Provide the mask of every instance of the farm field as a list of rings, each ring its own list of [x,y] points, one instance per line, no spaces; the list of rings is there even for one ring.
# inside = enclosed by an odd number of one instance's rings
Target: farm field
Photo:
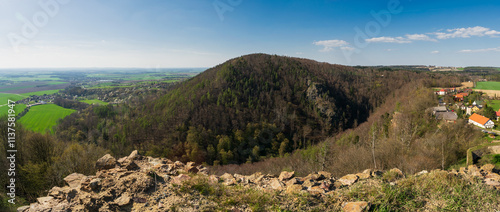
[[[489,107],[493,108],[496,112],[497,111],[500,109],[500,100],[490,100],[486,102],[488,106]]]
[[[59,91],[59,89],[54,89],[56,90],[50,90],[40,91],[34,92],[24,93],[20,94],[27,97],[34,95],[41,96],[45,94],[49,95],[51,94],[58,93]]]
[[[16,104],[14,108],[14,109],[16,113],[17,116],[20,112],[22,112],[26,107],[26,105],[24,104]],[[4,105],[2,106],[0,106],[0,117],[4,115],[7,115],[8,114],[8,110],[10,109],[8,106]]]
[[[500,90],[500,82],[488,81],[490,82],[477,82],[476,85],[475,89],[490,90]]]
[[[4,105],[7,104],[9,99],[13,101],[17,101],[26,98],[26,96],[25,95],[17,94],[4,93],[0,93],[0,105]]]
[[[80,102],[83,102],[91,105],[93,104],[102,105],[106,105],[109,103],[96,99],[93,99],[89,100],[80,100]]]
[[[29,112],[20,119],[19,118],[19,122],[26,128],[33,131],[38,132],[44,133],[48,130],[52,132],[52,127],[56,125],[58,120],[67,116],[76,111],[76,110],[69,109],[63,108],[54,104],[47,104],[45,105],[40,105],[31,107]]]

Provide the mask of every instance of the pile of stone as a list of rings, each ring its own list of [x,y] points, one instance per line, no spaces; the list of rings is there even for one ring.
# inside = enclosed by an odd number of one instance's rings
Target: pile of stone
[[[220,183],[227,187],[240,186],[266,192],[272,192],[280,195],[299,194],[303,193],[320,198],[329,195],[334,195],[336,190],[351,186],[357,183],[382,176],[385,172],[368,169],[360,173],[347,175],[337,179],[331,173],[322,171],[310,174],[305,177],[297,177],[293,171],[283,171],[279,176],[257,173],[247,176],[243,175],[226,173],[220,176],[208,174],[207,168],[192,162],[184,163],[161,158],[143,157],[135,151],[128,156],[117,160],[108,154],[99,159],[96,163],[97,174],[92,176],[87,176],[77,173],[70,174],[64,180],[68,186],[52,188],[46,197],[40,197],[37,202],[17,209],[22,212],[44,211],[165,211],[181,202],[186,202],[188,194],[180,194],[174,189],[196,176],[204,176],[212,184]],[[450,171],[435,170],[466,178],[475,179],[479,178],[487,185],[500,189],[500,177],[498,170],[494,170],[494,165],[489,164],[479,168],[473,165],[468,167]],[[183,211],[197,211],[218,203],[198,196],[194,201],[188,202],[189,207]],[[367,202],[346,202],[342,204],[343,211],[362,211],[369,210],[371,204]],[[394,184],[405,175],[398,169],[392,169],[388,171]],[[416,175],[429,174],[426,170]]]

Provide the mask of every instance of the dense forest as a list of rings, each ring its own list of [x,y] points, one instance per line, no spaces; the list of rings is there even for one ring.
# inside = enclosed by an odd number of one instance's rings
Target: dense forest
[[[373,165],[370,154],[371,128],[376,131],[377,149],[376,164],[381,167],[405,166],[415,170],[424,167],[420,164],[430,164],[437,166],[434,160],[423,160],[420,156],[427,151],[433,152],[433,158],[442,158],[436,151],[440,150],[429,136],[442,136],[429,133],[438,124],[427,116],[421,115],[422,109],[433,105],[436,101],[426,87],[435,86],[456,86],[463,80],[463,76],[453,74],[334,65],[305,59],[259,54],[253,54],[233,59],[208,70],[189,80],[159,90],[133,89],[114,90],[109,93],[127,101],[119,104],[99,105],[82,105],[74,100],[62,99],[54,100],[61,106],[79,110],[60,121],[52,134],[42,135],[19,128],[19,180],[24,183],[17,194],[30,201],[44,193],[47,188],[63,184],[62,177],[74,172],[89,174],[94,173],[93,163],[106,152],[118,157],[124,156],[137,148],[142,155],[161,156],[174,160],[189,161],[214,165],[213,171],[246,171],[257,170],[269,173],[289,169],[305,173],[309,170],[329,170],[339,174]],[[63,94],[72,96],[89,92],[103,92],[76,88],[65,89]],[[396,112],[401,113],[401,121],[406,128],[393,128],[391,124]],[[447,155],[446,166],[461,155],[467,144],[461,145],[457,153]],[[9,166],[4,156],[6,147],[2,146],[2,170]],[[453,146],[454,141],[450,134],[448,145]],[[2,185],[8,179],[2,171]],[[406,149],[399,155],[392,154],[402,149]],[[347,164],[350,170],[341,168]],[[459,132],[450,128],[448,132]]]

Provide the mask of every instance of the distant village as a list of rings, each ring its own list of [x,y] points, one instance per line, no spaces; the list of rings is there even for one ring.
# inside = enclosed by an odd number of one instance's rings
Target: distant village
[[[436,119],[454,123],[460,118],[463,119],[467,119],[469,124],[472,124],[485,129],[493,129],[495,126],[495,122],[499,120],[500,116],[500,109],[496,111],[487,105],[487,101],[485,95],[481,92],[466,88],[443,88],[434,93],[439,96],[439,106],[431,108],[432,112]]]

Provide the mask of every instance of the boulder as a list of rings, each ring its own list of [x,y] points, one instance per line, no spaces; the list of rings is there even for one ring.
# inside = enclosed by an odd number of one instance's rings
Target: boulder
[[[353,174],[349,174],[349,175],[344,176],[341,178],[337,180],[343,185],[349,186],[353,184],[358,181],[358,176]]]
[[[182,169],[185,165],[185,164],[179,161],[175,161],[177,162],[174,162],[174,168],[177,169]]]
[[[290,172],[284,171],[280,173],[279,180],[282,181],[286,181],[294,177],[294,172]]]
[[[319,183],[311,179],[307,179],[309,180],[304,180],[304,182],[302,184],[303,187],[307,187],[308,188],[319,185]]]
[[[477,166],[473,165],[469,165],[467,168],[468,170],[468,174],[475,177],[482,177],[482,175],[481,171]]]
[[[127,159],[132,161],[136,160],[140,160],[141,159],[141,155],[139,155],[137,150],[134,150],[127,158]]]
[[[302,191],[304,188],[303,189],[302,185],[298,184],[292,184],[294,185],[287,186],[285,193],[290,194],[298,193]]]
[[[389,172],[397,173],[396,174],[398,179],[399,178],[404,177],[404,174],[400,169],[396,168],[392,168],[394,169],[390,169]]]
[[[81,185],[87,178],[85,175],[77,173],[73,173],[64,178],[64,180],[69,186],[71,188],[79,189]]]
[[[486,164],[482,166],[481,169],[482,170],[484,171],[482,172],[489,173],[494,173],[495,165],[491,164]]]
[[[325,176],[318,174],[310,174],[304,178],[304,181],[308,180],[312,180],[317,181],[325,179]]]
[[[272,189],[277,190],[283,190],[284,188],[284,187],[283,183],[279,180],[275,178],[273,178],[269,183],[269,185]]]
[[[286,182],[287,187],[288,186],[290,186],[296,184],[300,184],[304,183],[302,182],[297,178],[293,178],[289,180]]]
[[[426,174],[428,174],[428,171],[427,170],[423,170],[419,172],[416,174],[418,176]]]
[[[500,186],[500,182],[497,181],[490,178],[486,178],[488,179],[485,179],[485,184],[490,186],[495,187]]]
[[[89,183],[89,185],[90,189],[94,191],[98,191],[100,189],[101,179],[99,178],[95,178],[97,179],[92,179]]]
[[[263,178],[264,178],[264,176],[261,172],[257,172],[253,174],[248,177],[249,180],[254,183],[260,183]]]
[[[75,197],[78,192],[76,189],[66,186],[64,187],[54,187],[50,190],[48,195],[56,199],[62,200],[66,200],[70,201]]]
[[[500,175],[496,173],[489,173],[489,174],[485,176],[485,178],[490,179],[497,181],[499,181],[500,183]]]
[[[331,184],[330,184],[326,182],[322,182],[319,186],[320,188],[326,191],[330,191],[331,189]]]
[[[318,186],[314,186],[314,187],[307,188],[309,189],[307,190],[311,195],[315,195],[317,196],[325,193],[325,190],[324,190]]]
[[[106,154],[106,155],[100,158],[96,163],[96,165],[95,165],[97,170],[101,170],[110,169],[114,168],[116,164],[116,159],[109,154]]]
[[[370,207],[370,205],[369,203],[364,201],[359,201],[361,202],[349,202],[344,204],[342,209],[346,212],[359,212],[368,211]]]
[[[139,169],[139,166],[132,160],[127,159],[127,160],[124,161],[124,163],[122,163],[122,166],[128,170],[134,170]]]
[[[317,172],[319,173],[317,174],[322,175],[326,178],[329,179],[333,177],[333,176],[330,172],[322,171]]]
[[[29,204],[28,206],[24,206],[17,208],[17,212],[23,212],[27,211],[30,207]]]
[[[220,179],[224,180],[223,181],[223,184],[227,186],[234,185],[237,183],[237,182],[233,175],[229,174],[230,173],[226,173],[221,176],[220,175]]]
[[[119,206],[125,206],[131,203],[132,202],[132,198],[130,197],[129,193],[123,193],[119,198],[115,199],[114,203],[118,205]]]
[[[197,168],[195,163],[193,162],[189,162],[185,165],[184,170],[184,171],[190,173],[194,173],[194,174],[198,173],[199,169]]]
[[[54,198],[50,196],[45,196],[47,197],[43,197],[37,198],[37,202],[42,205],[49,204],[54,200]]]
[[[179,185],[186,181],[191,179],[191,177],[187,175],[183,174],[181,174],[177,176],[172,178],[172,182],[173,184],[177,184]]]
[[[219,182],[219,178],[215,175],[210,175],[208,179],[210,183],[215,184]]]
[[[357,173],[356,176],[358,176],[359,179],[369,179],[371,176],[371,174],[365,173]]]

